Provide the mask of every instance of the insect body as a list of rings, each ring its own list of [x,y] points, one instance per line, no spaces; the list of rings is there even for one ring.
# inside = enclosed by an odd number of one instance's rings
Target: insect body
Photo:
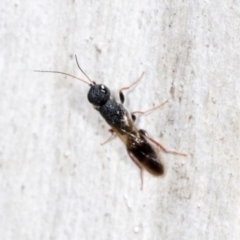
[[[91,85],[88,95],[88,99],[95,107],[110,126],[114,133],[125,143],[128,153],[132,159],[140,169],[144,168],[151,173],[155,175],[162,175],[164,172],[164,167],[159,158],[158,155],[150,144],[146,137],[144,130],[138,130],[129,114],[122,104],[118,103],[112,98],[110,94],[110,90],[104,85],[101,84]]]
[[[131,86],[124,88],[120,89],[120,97],[121,103],[116,102],[116,101],[111,95],[109,88],[102,84],[97,84],[88,77],[80,67],[76,57],[77,64],[82,73],[88,78],[89,82],[86,81],[66,73],[54,71],[37,71],[40,72],[48,72],[64,74],[70,76],[86,83],[91,87],[88,93],[88,100],[94,107],[102,116],[111,127],[110,131],[118,136],[124,143],[126,147],[128,154],[135,164],[139,167],[140,171],[142,184],[143,184],[142,171],[144,168],[149,172],[154,175],[159,176],[164,174],[164,167],[159,156],[153,147],[150,143],[150,141],[154,143],[164,151],[170,153],[186,156],[185,154],[180,153],[173,151],[169,151],[165,149],[162,145],[151,138],[147,136],[146,132],[144,130],[140,130],[135,126],[134,122],[136,118],[134,113],[138,113],[143,114],[161,106],[167,102],[167,101],[160,105],[148,111],[144,112],[135,112],[130,115],[124,107],[123,105],[124,99],[123,90],[127,90],[135,84],[141,79],[143,75],[135,82]]]

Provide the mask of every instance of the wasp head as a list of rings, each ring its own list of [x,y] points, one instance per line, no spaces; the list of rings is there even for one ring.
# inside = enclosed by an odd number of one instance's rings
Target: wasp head
[[[105,85],[101,84],[94,84],[90,86],[90,89],[88,93],[88,98],[89,102],[96,106],[101,106],[105,104],[109,99],[110,97],[110,91]]]

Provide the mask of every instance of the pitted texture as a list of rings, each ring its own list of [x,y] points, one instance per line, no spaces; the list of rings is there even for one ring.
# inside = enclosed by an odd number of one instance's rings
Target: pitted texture
[[[110,98],[104,105],[99,107],[99,109],[98,109],[100,113],[107,122],[110,125],[120,128],[124,124],[124,120],[123,118],[126,113],[127,115],[127,112],[122,105],[123,104],[118,103],[113,99]]]
[[[101,84],[95,84],[97,85],[92,85],[88,93],[88,98],[89,102],[96,106],[100,106],[103,105],[109,100],[110,96],[110,91],[105,85]]]

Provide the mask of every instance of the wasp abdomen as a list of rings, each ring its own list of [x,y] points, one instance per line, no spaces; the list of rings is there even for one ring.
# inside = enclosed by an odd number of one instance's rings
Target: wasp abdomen
[[[156,176],[159,176],[164,174],[164,167],[162,163],[161,163],[158,155],[157,154],[148,142],[145,142],[145,143],[141,145],[142,146],[134,149],[128,149],[128,150],[135,158],[147,171]]]

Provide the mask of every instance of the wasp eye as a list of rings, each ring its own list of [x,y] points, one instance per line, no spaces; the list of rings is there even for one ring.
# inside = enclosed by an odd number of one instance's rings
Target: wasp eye
[[[99,87],[101,92],[103,93],[107,93],[107,90],[105,86],[104,85],[100,85]]]

